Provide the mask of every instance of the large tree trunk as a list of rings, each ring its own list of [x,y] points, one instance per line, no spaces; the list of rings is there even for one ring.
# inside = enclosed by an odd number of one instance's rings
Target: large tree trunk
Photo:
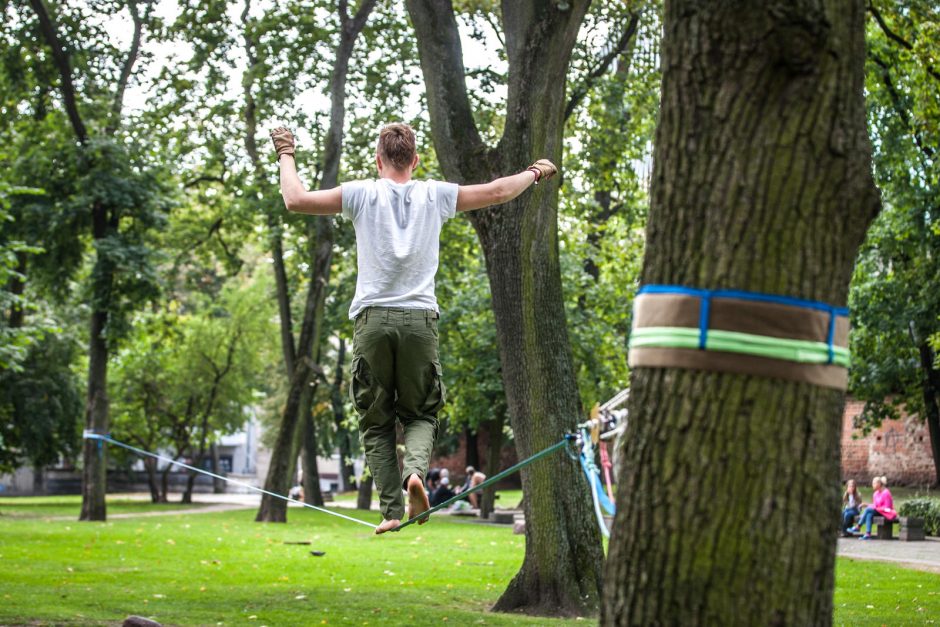
[[[657,130],[643,282],[709,288],[731,288],[794,296],[844,306],[857,248],[881,203],[872,180],[864,103],[864,3],[860,0],[750,2],[666,0],[661,111]],[[834,561],[839,501],[839,448],[844,394],[834,389],[764,377],[679,369],[637,368],[632,371],[628,429],[622,439],[615,519],[606,569],[603,625],[814,625],[831,623]]]
[[[320,340],[326,287],[329,279],[333,242],[332,217],[321,216],[307,219],[307,238],[312,263],[303,318],[295,352],[293,348],[293,331],[284,332],[285,323],[290,330],[289,308],[282,307],[282,333],[290,385],[287,402],[279,426],[265,487],[268,491],[283,494],[290,488],[289,468],[293,461],[288,453],[295,450],[291,438],[296,429],[303,389],[307,386],[316,366],[312,359]],[[345,115],[346,80],[354,44],[377,0],[363,0],[354,16],[349,16],[346,2],[339,3],[341,30],[330,84],[331,102],[330,126],[326,139],[323,157],[324,168],[319,187],[327,189],[337,186]],[[246,144],[260,182],[263,177],[254,137],[256,132],[255,106],[250,79],[245,85],[246,107]],[[255,520],[261,522],[286,522],[287,502],[264,494]],[[254,54],[255,43],[247,29],[245,37],[250,67],[257,63]],[[279,302],[286,302],[288,296],[280,292],[287,287],[278,280]],[[243,20],[247,19],[247,3]]]
[[[504,133],[496,149],[489,150],[479,137],[467,97],[460,40],[451,1],[408,0],[407,5],[417,34],[436,151],[446,178],[459,182],[479,182],[522,170],[539,156],[561,163],[565,104],[565,78],[572,48],[589,2],[585,0],[565,2],[505,0],[501,5],[509,67],[507,110]],[[558,185],[551,181],[500,207],[473,212],[470,216],[484,251],[491,288],[504,386],[518,454],[521,459],[555,443],[576,424],[581,411],[563,305],[557,235]],[[523,566],[493,609],[555,615],[584,615],[596,612],[599,602],[603,554],[586,483],[578,466],[561,453],[522,470],[521,477],[525,493],[526,547]]]
[[[940,371],[934,366],[936,355],[928,343],[922,342],[919,348],[922,369],[924,373],[923,384],[923,397],[925,409],[925,419],[927,423],[935,471],[934,486],[940,486]]]

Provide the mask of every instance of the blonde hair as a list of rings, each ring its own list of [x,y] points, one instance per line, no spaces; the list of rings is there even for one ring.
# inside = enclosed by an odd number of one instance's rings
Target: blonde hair
[[[873,477],[873,481],[878,481],[881,485],[882,488],[887,488],[887,477],[883,475],[881,476],[877,476]]]
[[[407,170],[411,167],[416,155],[416,134],[410,125],[403,123],[393,123],[382,127],[377,144],[377,153],[384,163],[398,170]]]

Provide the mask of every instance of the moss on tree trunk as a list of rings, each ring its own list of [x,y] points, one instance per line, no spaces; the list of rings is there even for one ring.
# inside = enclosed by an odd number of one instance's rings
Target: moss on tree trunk
[[[507,0],[502,3],[501,15],[509,67],[504,133],[495,149],[486,146],[480,137],[467,96],[461,46],[452,2],[431,0],[408,0],[407,6],[415,28],[427,93],[436,153],[446,178],[461,183],[477,183],[520,171],[541,156],[561,164],[565,107],[565,79],[572,49],[589,2],[582,0],[561,3]],[[581,410],[563,306],[557,232],[558,177],[504,205],[469,214],[483,248],[492,295],[503,380],[515,443],[520,460],[555,443],[577,423]],[[551,615],[587,615],[598,610],[603,553],[585,482],[577,464],[560,453],[526,468],[520,473],[525,494],[526,546],[524,563],[493,609]]]
[[[698,2],[666,1],[661,112],[657,130],[643,282],[714,288],[734,288],[800,297],[844,305],[857,248],[880,203],[873,183],[863,97],[864,5],[860,0],[828,0],[824,2]],[[621,443],[616,515],[605,574],[604,625],[650,624],[805,625],[831,623],[834,560],[839,508],[839,447],[844,394],[830,389],[760,377],[675,369],[638,369],[632,372],[628,427]]]

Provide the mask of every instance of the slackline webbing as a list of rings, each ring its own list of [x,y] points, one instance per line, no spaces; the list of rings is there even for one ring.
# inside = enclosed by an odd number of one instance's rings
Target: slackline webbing
[[[244,482],[222,476],[158,454],[152,453],[114,439],[108,435],[91,432],[86,430],[83,434],[83,439],[96,440],[100,443],[104,442],[124,448],[140,455],[149,457],[159,460],[236,485],[292,503],[369,527],[375,529],[377,525],[324,508],[308,504],[304,502],[254,486]]]
[[[566,435],[561,441],[523,460],[475,486],[454,496],[395,527],[390,531],[397,531],[428,517],[432,514],[466,497],[470,494],[481,490],[520,470],[524,467],[566,446],[568,442],[573,440],[577,437],[573,435]]]
[[[805,363],[824,364],[831,363],[847,367],[849,363],[849,349],[841,347],[834,347],[826,343],[773,337],[730,331],[711,329],[703,336],[698,329],[678,327],[645,327],[632,330],[629,347],[643,347],[647,346],[714,350],[739,353]],[[702,337],[705,343],[702,347]]]

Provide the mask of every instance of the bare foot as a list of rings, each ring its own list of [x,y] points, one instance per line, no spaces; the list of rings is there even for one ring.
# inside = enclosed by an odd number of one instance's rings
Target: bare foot
[[[383,520],[383,521],[376,529],[375,534],[381,534],[390,531],[396,528],[400,525],[400,520],[396,519]]]
[[[409,519],[416,517],[426,511],[430,508],[428,497],[421,479],[417,474],[413,474],[409,477],[407,485],[409,500]],[[427,517],[417,523],[422,525],[428,522],[429,518]]]

